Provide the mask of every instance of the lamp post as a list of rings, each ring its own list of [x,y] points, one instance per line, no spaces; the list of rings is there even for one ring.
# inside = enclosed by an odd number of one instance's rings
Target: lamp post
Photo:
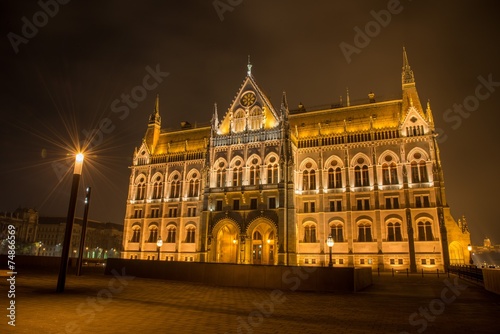
[[[469,261],[470,265],[473,265],[474,263],[472,257],[472,247],[470,243],[467,248],[468,248],[469,254]]]
[[[67,270],[71,239],[71,236],[74,220],[76,204],[79,183],[82,171],[84,156],[82,153],[78,153],[75,158],[75,163],[74,168],[72,185],[70,198],[67,217],[66,226],[61,257],[60,267],[56,292],[63,292],[65,287],[66,274]]]
[[[233,242],[235,249],[235,261],[236,265],[238,261],[237,257],[238,259],[238,253],[236,244],[237,242],[236,237],[234,240],[233,238]]]
[[[161,240],[161,236],[159,236],[157,240],[157,246],[158,256],[158,260],[160,260],[160,248],[162,247],[163,243],[162,238]]]
[[[90,202],[91,188],[87,186],[86,193],[85,202],[84,215],[82,225],[81,235],[80,242],[77,266],[77,271],[76,275],[81,277],[82,264],[83,260],[84,248],[86,233],[87,224],[88,218],[88,213]]]
[[[333,266],[332,259],[332,248],[334,244],[334,241],[331,235],[329,235],[327,239],[327,245],[329,248],[329,262],[328,266],[331,267]]]

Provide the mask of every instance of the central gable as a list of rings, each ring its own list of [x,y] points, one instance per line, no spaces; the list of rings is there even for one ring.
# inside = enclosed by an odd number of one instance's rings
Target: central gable
[[[230,107],[224,116],[218,128],[218,135],[227,135],[233,133],[240,133],[250,131],[256,131],[264,129],[271,129],[277,127],[279,123],[279,117],[274,108],[267,97],[258,86],[250,73],[249,73],[243,82],[239,90],[235,96]]]

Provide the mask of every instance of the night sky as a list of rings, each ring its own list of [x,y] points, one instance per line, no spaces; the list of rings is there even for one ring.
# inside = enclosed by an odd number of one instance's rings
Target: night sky
[[[301,102],[308,108],[337,102],[348,86],[352,103],[366,99],[371,90],[379,101],[401,97],[402,46],[406,47],[422,104],[430,99],[436,125],[440,130],[440,146],[448,200],[456,220],[464,213],[471,229],[474,244],[481,244],[485,236],[500,245],[500,223],[495,213],[500,185],[497,169],[500,162],[498,153],[500,100],[500,25],[493,1],[309,1],[252,1],[248,0],[190,1],[70,1],[66,4],[50,5],[46,15],[37,1],[1,1],[1,117],[0,152],[1,174],[0,211],[13,211],[19,207],[36,208],[42,216],[66,216],[68,205],[74,152],[81,143],[89,143],[87,134],[102,126],[87,154],[76,215],[83,216],[83,187],[93,187],[89,219],[123,223],[133,149],[140,144],[158,92],[163,128],[179,128],[181,121],[206,125],[212,115],[214,102],[218,102],[220,119],[224,115],[246,74],[247,56],[251,56],[253,77],[278,108],[282,92],[286,90],[291,109]],[[159,71],[158,82],[150,80],[146,91],[142,79],[152,71]],[[127,103],[122,97],[133,93],[144,93],[138,102]],[[368,28],[369,35],[365,39],[357,35]]]

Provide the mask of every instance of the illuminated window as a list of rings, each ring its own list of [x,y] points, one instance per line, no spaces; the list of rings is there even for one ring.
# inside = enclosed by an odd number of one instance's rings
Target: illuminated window
[[[335,168],[330,168],[328,171],[328,188],[332,189],[335,188],[342,188],[342,176],[341,169],[342,168],[339,167]]]
[[[313,225],[306,225],[304,228],[304,243],[315,243],[316,241],[316,227]]]
[[[156,180],[153,185],[153,191],[152,198],[155,199],[159,199],[162,197],[163,191],[163,183],[161,182],[161,178],[159,175],[156,179]]]
[[[135,243],[140,242],[140,228],[139,226],[135,226],[133,229],[133,233],[132,238],[130,242],[134,242]]]
[[[371,225],[370,223],[360,223],[358,226],[358,242],[372,242],[372,238]]]
[[[395,223],[390,222],[390,223],[387,224],[387,241],[402,241],[401,226],[401,224],[397,222]]]
[[[269,183],[267,184],[278,183],[278,165],[276,164],[269,164],[267,168],[267,176],[268,174],[267,183]]]
[[[427,169],[425,161],[421,160],[418,164],[416,161],[412,161],[411,164],[411,169],[412,183],[419,183],[428,182],[428,176]]]
[[[354,170],[355,176],[355,187],[368,186],[370,185],[369,174],[367,165],[363,165],[361,168],[358,164],[358,166],[356,166]]]
[[[176,227],[174,226],[169,226],[167,230],[167,236],[166,243],[175,243],[176,239]]]
[[[149,237],[147,241],[147,242],[152,243],[157,241],[158,237],[158,228],[155,226],[151,226],[149,229]]]
[[[185,242],[188,243],[195,243],[195,227],[193,226],[188,226],[186,230],[186,237]]]
[[[398,184],[398,177],[396,164],[393,162],[389,164],[388,163],[384,163],[382,167],[383,180],[383,184],[386,185],[394,184]]]
[[[420,222],[417,224],[418,232],[418,240],[421,241],[432,241],[434,240],[432,230],[432,225],[430,222],[426,221],[424,222]]]
[[[335,242],[342,242],[344,241],[343,234],[343,225],[341,224],[337,224],[335,225],[331,225],[330,228],[330,234]]]

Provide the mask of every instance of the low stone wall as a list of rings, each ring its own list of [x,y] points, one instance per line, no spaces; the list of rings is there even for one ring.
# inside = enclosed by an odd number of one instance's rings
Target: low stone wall
[[[497,294],[500,294],[500,269],[495,269],[483,268],[482,270],[483,274],[484,286],[486,290],[493,292]]]
[[[14,260],[17,273],[22,273],[23,271],[38,270],[49,272],[58,272],[60,268],[61,258],[62,257],[46,256],[18,255],[14,258]],[[83,261],[89,263],[82,268],[83,273],[88,272],[103,272],[103,266],[96,266],[97,260],[91,259],[86,259]],[[73,273],[76,269],[77,263],[77,258],[69,258],[68,265],[68,271]],[[8,261],[7,255],[2,254],[0,257],[0,269],[7,269]],[[98,262],[102,264],[104,260],[100,259]]]
[[[264,288],[297,291],[340,292],[356,292],[372,284],[372,273],[370,268],[336,267],[331,268],[327,267],[270,266],[262,265],[245,265],[214,263],[180,262],[170,261],[154,261],[123,259],[107,259],[105,274],[111,275],[114,269],[121,273],[123,269],[125,274],[139,277],[203,283],[223,286],[238,287]]]

